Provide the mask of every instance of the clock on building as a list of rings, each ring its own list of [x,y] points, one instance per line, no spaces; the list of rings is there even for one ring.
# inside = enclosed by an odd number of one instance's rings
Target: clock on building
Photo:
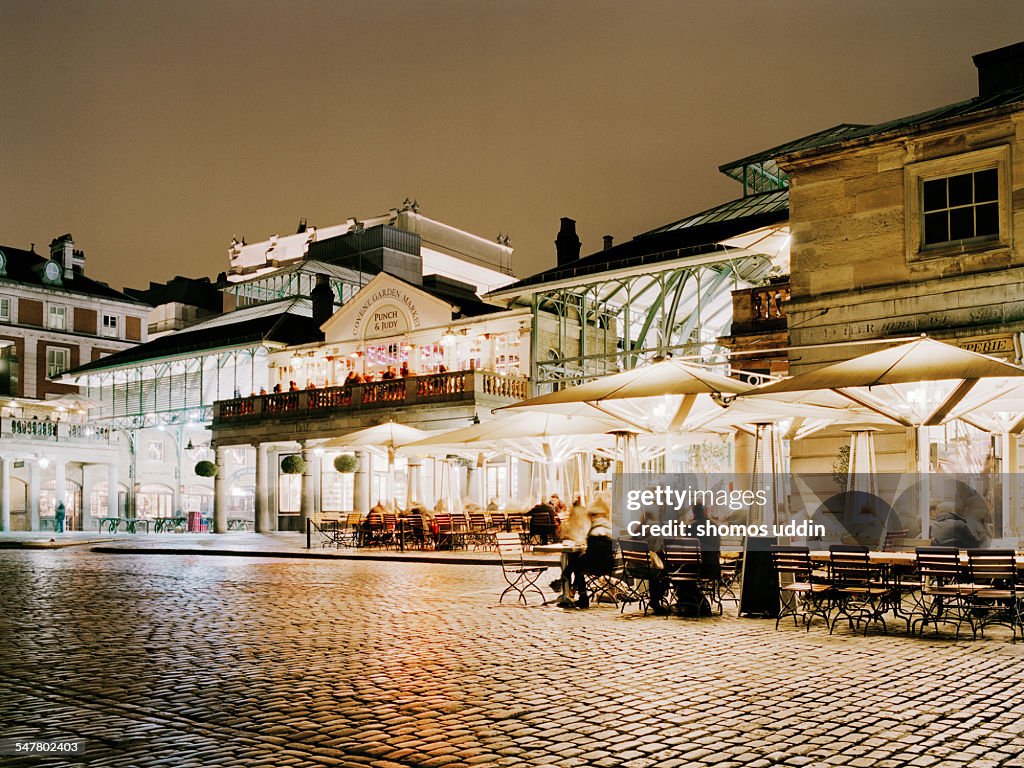
[[[46,263],[43,269],[43,276],[45,281],[51,283],[59,283],[61,275],[61,268],[54,260]]]

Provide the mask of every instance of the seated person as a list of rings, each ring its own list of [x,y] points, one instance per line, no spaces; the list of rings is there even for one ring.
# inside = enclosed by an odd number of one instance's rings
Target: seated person
[[[610,506],[606,495],[600,494],[587,510],[589,524],[584,551],[576,557],[571,559],[565,577],[571,581],[577,597],[574,608],[589,609],[589,596],[586,589],[586,575],[610,575],[614,568],[614,542],[612,536]],[[571,603],[562,607],[572,607]]]
[[[343,383],[344,386],[351,386],[360,383],[360,378],[358,374],[353,370],[348,373],[348,375]]]
[[[399,371],[399,375],[402,377],[408,377],[412,375],[407,361],[403,362]]]
[[[388,366],[381,376],[381,381],[388,380],[392,380],[396,378],[397,374],[394,366]]]
[[[536,505],[527,513],[529,528],[529,533],[531,540],[535,537],[539,538],[541,545],[557,540],[557,520],[553,509],[547,504],[541,503]]]
[[[972,503],[964,513],[957,512],[952,502],[944,501],[937,505],[937,519],[932,528],[932,545],[956,547],[963,549],[981,548],[987,545],[989,538],[986,524],[987,512],[983,504]]]

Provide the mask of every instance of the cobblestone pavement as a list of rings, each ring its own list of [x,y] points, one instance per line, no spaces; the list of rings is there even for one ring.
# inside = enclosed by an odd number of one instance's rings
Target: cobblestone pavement
[[[502,576],[494,566],[95,554],[77,549],[0,552],[0,738],[84,738],[89,744],[82,758],[0,758],[0,765],[189,766],[598,766],[612,768],[707,766],[1024,766],[1024,643],[1013,647],[1005,634],[974,642],[911,639],[900,633],[866,638],[784,626],[776,633],[771,622],[727,617],[701,620],[622,616],[606,605],[582,613],[495,604]]]

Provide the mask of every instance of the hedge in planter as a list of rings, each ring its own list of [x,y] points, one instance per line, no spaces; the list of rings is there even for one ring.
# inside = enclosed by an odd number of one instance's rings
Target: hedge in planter
[[[218,472],[218,468],[215,463],[207,460],[197,462],[194,468],[194,471],[197,476],[204,477],[215,477]]]
[[[281,464],[281,470],[286,474],[302,474],[306,469],[306,462],[298,455],[290,455],[285,457]]]
[[[359,464],[357,457],[350,454],[340,454],[334,460],[334,466],[337,472],[344,473],[351,473],[358,470]]]

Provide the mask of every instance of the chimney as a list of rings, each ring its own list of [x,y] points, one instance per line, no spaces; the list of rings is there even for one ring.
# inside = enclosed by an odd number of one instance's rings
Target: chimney
[[[603,235],[603,250],[607,250],[613,247],[613,235]]]
[[[979,96],[986,97],[1006,91],[1024,87],[1024,41],[1001,48],[978,54],[972,57],[978,72]]]
[[[73,276],[73,267],[75,255],[73,237],[69,234],[65,234],[54,239],[50,244],[50,256],[51,260],[56,262],[63,268],[63,279],[70,280]]]
[[[579,259],[581,246],[581,242],[576,232],[575,220],[562,216],[560,229],[555,239],[557,265],[562,266]]]
[[[324,324],[333,314],[334,309],[333,292],[330,286],[328,274],[318,274],[316,278],[316,284],[311,293],[313,320],[317,328]]]

